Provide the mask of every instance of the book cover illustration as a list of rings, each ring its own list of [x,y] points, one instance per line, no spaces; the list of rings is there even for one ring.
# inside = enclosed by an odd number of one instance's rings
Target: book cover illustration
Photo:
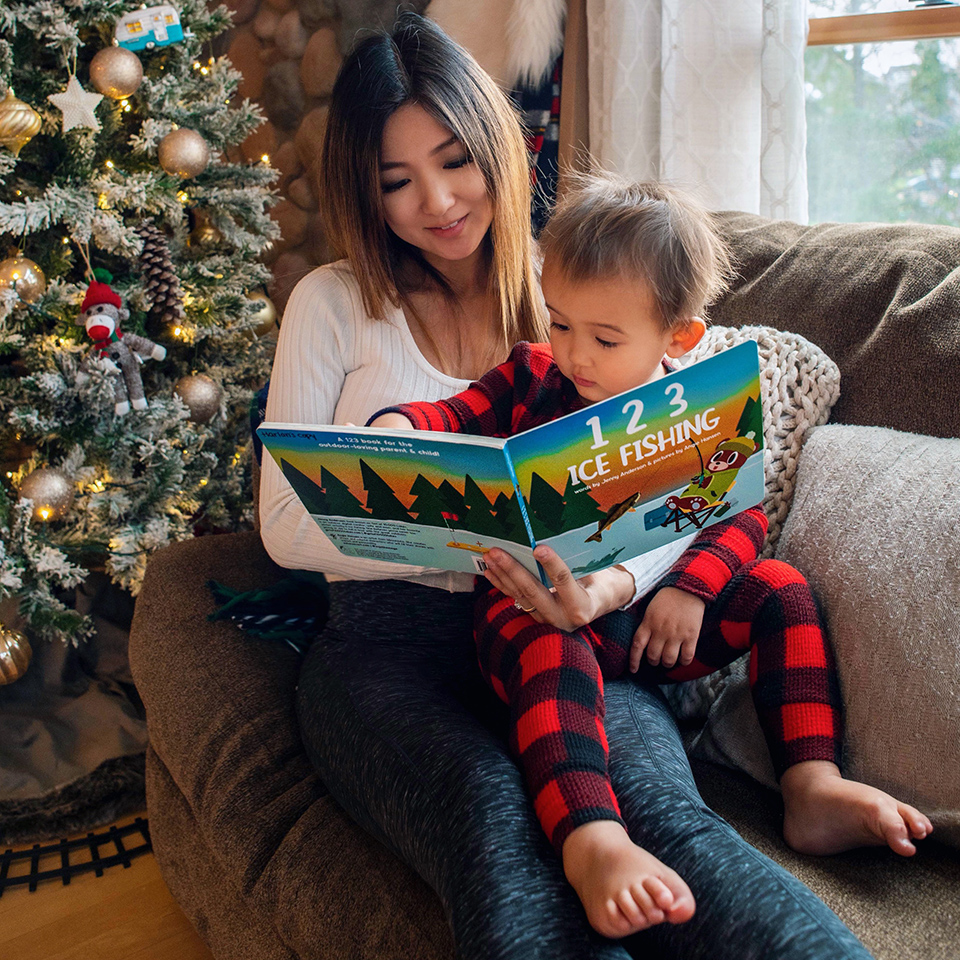
[[[763,500],[762,419],[757,346],[749,341],[642,386],[506,440],[434,432],[266,423],[258,434],[309,512],[337,548],[347,555],[467,572],[482,572],[484,553],[499,545],[540,577],[544,576],[531,552],[539,542],[551,545],[579,577],[655,548]]]

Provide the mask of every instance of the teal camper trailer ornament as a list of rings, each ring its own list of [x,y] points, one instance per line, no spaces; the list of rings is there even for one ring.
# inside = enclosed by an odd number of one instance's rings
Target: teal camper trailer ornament
[[[162,5],[135,10],[124,15],[119,19],[115,27],[115,37],[120,46],[132,51],[138,51],[172,44],[183,39],[184,35],[178,11],[170,4]]]

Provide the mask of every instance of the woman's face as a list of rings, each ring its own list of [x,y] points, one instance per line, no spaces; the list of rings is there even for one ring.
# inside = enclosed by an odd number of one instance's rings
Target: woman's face
[[[493,219],[493,206],[482,174],[462,143],[417,104],[405,104],[395,111],[385,124],[381,148],[380,179],[386,223],[398,237],[420,249],[428,263],[440,271],[477,255]]]

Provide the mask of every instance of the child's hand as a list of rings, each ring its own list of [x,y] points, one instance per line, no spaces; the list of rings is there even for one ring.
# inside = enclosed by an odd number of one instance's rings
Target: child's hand
[[[413,429],[412,424],[408,418],[398,413],[387,413],[378,417],[368,425],[372,427],[385,428]]]
[[[676,665],[687,665],[693,660],[702,624],[705,608],[705,602],[694,595],[673,587],[664,587],[655,594],[648,605],[642,622],[635,632],[629,658],[629,670],[635,673],[639,668],[644,651],[650,664],[670,668]]]

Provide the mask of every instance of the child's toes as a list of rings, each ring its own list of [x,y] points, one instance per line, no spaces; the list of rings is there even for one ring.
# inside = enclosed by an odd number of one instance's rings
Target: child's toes
[[[636,915],[639,919],[638,925],[633,929],[642,929],[662,923],[665,919],[665,911],[658,905],[645,888],[644,883],[633,883],[629,890],[624,892],[624,898],[636,911]]]
[[[648,877],[643,880],[642,888],[649,896],[652,902],[664,912],[664,914],[668,913],[674,905],[675,899],[674,893],[670,889],[659,877]]]
[[[662,878],[653,878],[654,882],[658,884],[661,889],[666,891],[666,896],[658,895],[656,901],[664,911],[668,922],[675,924],[686,922],[695,914],[695,900],[689,888],[679,875],[671,871]],[[647,889],[651,889],[648,882]]]
[[[696,911],[694,896],[688,892],[685,895],[675,899],[673,908],[668,913],[667,918],[670,923],[677,924],[683,923],[691,919]]]
[[[911,837],[915,839],[923,839],[931,833],[933,829],[932,824],[929,819],[915,808],[906,804],[900,804],[899,809],[904,821],[907,825]]]
[[[880,814],[875,830],[878,836],[883,839],[892,850],[902,856],[911,856],[916,853],[916,848],[911,840],[906,821],[897,810],[888,811],[884,810]]]

